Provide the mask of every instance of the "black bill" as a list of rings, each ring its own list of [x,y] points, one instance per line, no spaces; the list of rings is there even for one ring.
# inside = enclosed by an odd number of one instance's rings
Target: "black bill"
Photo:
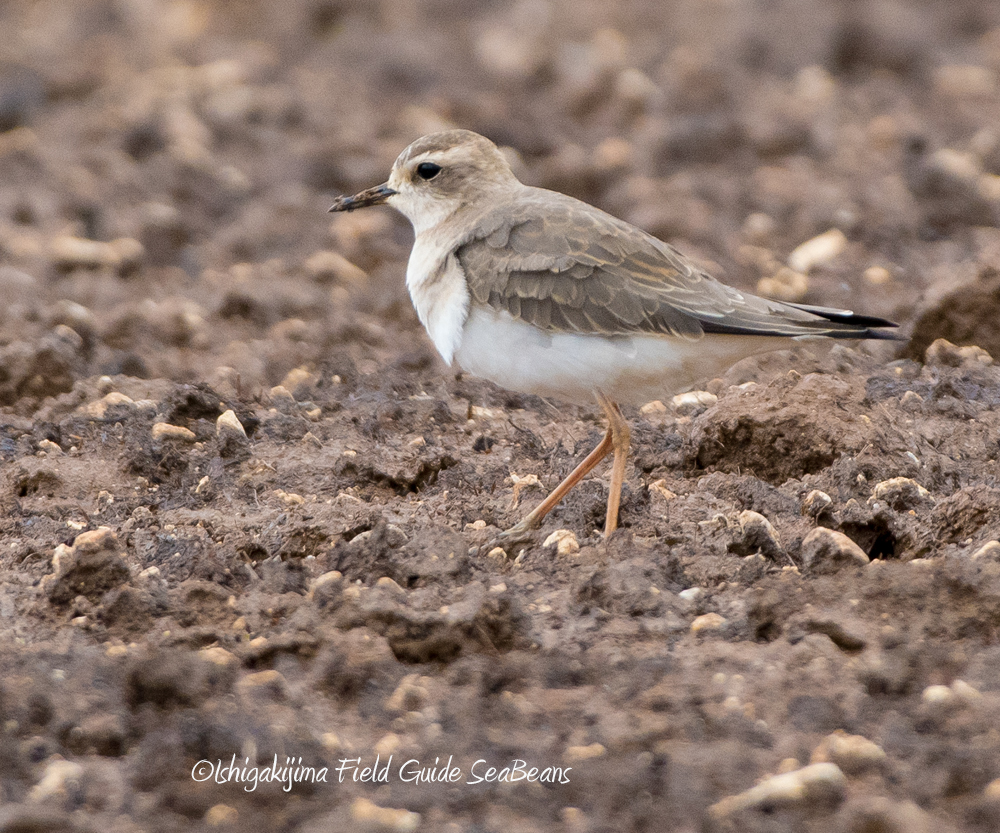
[[[397,193],[386,184],[382,184],[365,190],[352,196],[342,196],[336,199],[329,211],[333,212],[342,211],[350,211],[366,207],[385,203],[387,199]]]

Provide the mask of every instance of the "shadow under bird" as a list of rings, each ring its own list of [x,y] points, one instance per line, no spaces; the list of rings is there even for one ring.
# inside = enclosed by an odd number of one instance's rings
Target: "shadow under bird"
[[[718,282],[667,243],[588,204],[563,194],[521,184],[495,143],[469,130],[450,130],[421,137],[399,154],[386,183],[337,200],[330,211],[347,211],[386,203],[410,219],[416,235],[406,271],[406,284],[420,320],[445,362],[512,390],[580,403],[595,397],[610,424],[602,441],[546,499],[503,535],[514,539],[533,529],[585,475],[610,453],[614,454],[604,535],[615,531],[631,433],[618,403],[639,404],[720,374],[746,356],[788,348],[791,341],[809,339],[898,339],[893,322],[848,311],[762,299]]]

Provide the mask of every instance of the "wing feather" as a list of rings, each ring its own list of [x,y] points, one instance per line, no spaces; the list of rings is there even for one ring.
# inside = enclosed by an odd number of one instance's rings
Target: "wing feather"
[[[468,281],[472,301],[506,311],[546,331],[568,331],[610,335],[661,334],[697,339],[707,332],[771,336],[823,335],[856,338],[891,338],[895,335],[880,328],[894,326],[889,322],[844,311],[784,304],[743,293],[714,280],[671,246],[634,227],[591,206],[559,193],[525,187],[510,201],[494,207],[455,251]]]

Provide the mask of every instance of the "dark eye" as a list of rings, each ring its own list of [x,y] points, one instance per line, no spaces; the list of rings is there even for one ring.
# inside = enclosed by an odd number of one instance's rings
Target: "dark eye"
[[[425,162],[419,164],[416,168],[416,172],[419,177],[424,180],[429,180],[434,178],[442,169],[439,165],[429,162]]]

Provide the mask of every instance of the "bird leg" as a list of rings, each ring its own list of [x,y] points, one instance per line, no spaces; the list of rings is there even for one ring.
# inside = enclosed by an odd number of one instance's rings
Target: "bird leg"
[[[630,429],[619,406],[599,390],[594,392],[602,409],[608,418],[609,424],[608,430],[614,453],[614,458],[608,500],[604,537],[608,537],[617,527],[621,493],[625,474],[625,470],[630,444]]]
[[[544,518],[569,492],[583,478],[602,460],[613,451],[614,459],[604,535],[608,536],[616,528],[621,492],[630,440],[630,431],[619,407],[601,392],[596,391],[597,400],[608,419],[609,426],[604,437],[597,447],[536,507],[519,523],[502,534],[503,538],[514,539],[527,532],[538,528]]]

